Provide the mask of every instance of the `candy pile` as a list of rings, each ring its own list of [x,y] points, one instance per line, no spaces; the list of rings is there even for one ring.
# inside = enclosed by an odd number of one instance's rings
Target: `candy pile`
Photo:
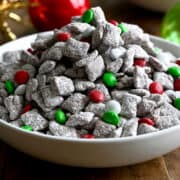
[[[150,40],[149,35],[144,33],[142,29],[136,25],[124,23],[119,23],[114,20],[106,21],[104,13],[100,7],[96,7],[90,9],[84,13],[82,17],[73,17],[71,23],[60,29],[56,29],[53,34],[45,35],[38,35],[36,39],[32,44],[32,48],[26,50],[6,52],[0,65],[0,118],[8,122],[25,130],[34,131],[51,135],[78,138],[101,138],[134,136],[142,134],[154,132],[180,124],[180,61],[172,53],[156,48]]]

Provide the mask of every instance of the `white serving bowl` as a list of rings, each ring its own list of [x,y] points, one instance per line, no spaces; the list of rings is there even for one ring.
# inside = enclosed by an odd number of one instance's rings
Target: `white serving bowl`
[[[135,4],[139,5],[145,8],[147,8],[153,10],[165,12],[166,11],[169,9],[178,2],[180,2],[180,0],[150,0],[152,1],[148,0],[129,0],[131,1]]]
[[[103,139],[74,139],[70,138],[58,137],[32,132],[27,132],[11,125],[4,121],[0,119],[0,139],[19,150],[35,157],[55,163],[73,166],[88,167],[114,167],[134,164],[146,161],[157,157],[167,153],[179,147],[180,147],[180,126],[176,126],[162,131],[135,137],[130,137],[115,139],[117,138]],[[0,61],[2,60],[2,56],[3,52],[8,51],[20,49],[26,49],[30,47],[30,43],[35,39],[36,35],[31,35],[6,44],[0,47]],[[152,41],[158,46],[173,53],[178,56],[180,56],[180,47],[157,37],[151,36]]]

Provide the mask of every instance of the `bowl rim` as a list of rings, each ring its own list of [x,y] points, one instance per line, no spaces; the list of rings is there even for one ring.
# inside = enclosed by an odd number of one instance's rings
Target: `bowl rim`
[[[152,138],[154,138],[158,136],[162,136],[169,133],[172,133],[179,130],[180,132],[180,124],[166,129],[155,132],[140,135],[136,136],[123,137],[117,138],[97,138],[93,139],[77,138],[67,137],[59,136],[55,136],[41,133],[33,131],[27,131],[13,125],[1,119],[0,120],[0,127],[5,127],[9,129],[28,136],[36,138],[54,141],[74,142],[75,143],[86,143],[90,144],[103,143],[119,143],[145,140]],[[52,31],[46,31],[48,32],[37,33],[19,38],[16,40],[9,42],[3,44],[0,48],[0,49],[5,46],[9,44],[17,42],[24,39],[31,38],[40,34],[40,35],[52,33]],[[180,46],[177,45],[161,38],[156,36],[150,35],[150,38],[155,41],[160,41],[158,42],[164,43],[171,46],[175,46],[175,47],[180,49]]]

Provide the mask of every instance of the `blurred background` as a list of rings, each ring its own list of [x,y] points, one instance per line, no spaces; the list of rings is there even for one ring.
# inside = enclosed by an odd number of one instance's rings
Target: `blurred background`
[[[88,0],[28,0],[0,0],[0,44],[16,38],[30,34],[35,32],[44,31],[51,28],[51,22],[55,20],[55,26],[61,26],[61,22],[65,16],[70,16],[70,13],[74,13],[75,11],[69,3],[69,2],[73,3],[73,8],[79,8],[78,5],[82,6],[81,7],[81,11],[84,11],[88,7],[87,3],[90,1],[91,6],[101,6],[104,10],[106,14],[107,19],[114,19],[120,22],[127,22],[137,24],[141,26],[148,33],[160,36],[161,35],[160,31],[161,31],[162,20],[168,10],[174,5],[178,2],[178,0]],[[49,22],[43,25],[43,19],[48,18]],[[34,7],[33,3],[37,3],[40,7],[41,8]],[[33,5],[29,12],[28,8]],[[26,4],[20,4],[22,3],[28,3]],[[180,14],[179,17],[180,20]]]

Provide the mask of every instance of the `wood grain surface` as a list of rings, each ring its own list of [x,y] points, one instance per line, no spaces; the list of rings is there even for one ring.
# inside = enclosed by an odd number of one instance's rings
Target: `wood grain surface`
[[[14,149],[1,141],[0,142],[0,180],[67,180],[130,180],[180,180],[180,148],[171,153],[157,159],[137,165],[125,167],[104,169],[93,169],[77,168],[61,166],[38,160],[22,153]],[[152,34],[159,35],[161,21],[163,14],[142,9],[129,4],[125,1],[115,6],[110,6],[109,2],[107,8],[105,1],[100,0],[99,1],[104,8],[108,18],[116,19],[120,21],[124,21],[138,24],[143,27],[145,31]]]

